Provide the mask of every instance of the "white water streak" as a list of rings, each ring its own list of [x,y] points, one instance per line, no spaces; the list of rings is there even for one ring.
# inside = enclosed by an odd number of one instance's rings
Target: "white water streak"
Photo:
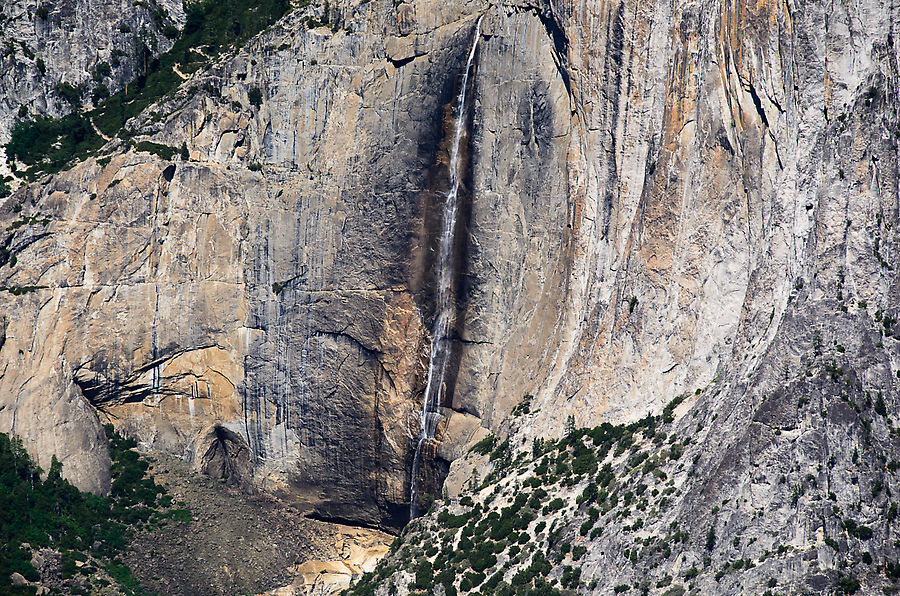
[[[468,56],[456,103],[454,128],[449,157],[450,185],[444,205],[441,232],[438,242],[438,258],[435,269],[437,274],[436,301],[436,315],[432,330],[432,341],[423,408],[421,414],[421,429],[414,456],[411,479],[410,518],[417,515],[418,479],[422,449],[427,442],[433,439],[441,416],[439,409],[443,401],[446,388],[446,375],[450,357],[450,333],[456,317],[456,306],[452,285],[456,275],[453,265],[454,244],[459,207],[460,163],[460,145],[466,121],[466,105],[468,81],[480,34],[482,15],[477,20],[474,36]]]

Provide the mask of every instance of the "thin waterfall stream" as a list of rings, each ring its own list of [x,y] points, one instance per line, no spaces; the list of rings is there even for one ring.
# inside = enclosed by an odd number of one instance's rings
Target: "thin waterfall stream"
[[[456,300],[453,289],[453,283],[457,273],[454,269],[455,240],[459,208],[460,171],[460,145],[466,121],[467,107],[467,86],[479,40],[482,15],[477,19],[473,40],[471,44],[454,110],[454,127],[449,150],[449,168],[450,182],[442,214],[441,232],[438,241],[438,256],[435,269],[436,277],[436,314],[432,327],[432,339],[426,385],[421,418],[421,428],[413,461],[410,486],[410,519],[418,515],[418,486],[423,447],[434,438],[437,426],[441,419],[440,408],[445,399],[447,369],[451,355],[450,345],[452,329],[456,319]]]

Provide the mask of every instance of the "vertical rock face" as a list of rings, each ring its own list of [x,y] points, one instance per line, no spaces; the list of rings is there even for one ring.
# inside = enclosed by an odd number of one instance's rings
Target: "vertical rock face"
[[[486,193],[475,192],[473,290],[497,297],[470,301],[469,339],[455,399],[495,428],[511,428],[515,443],[561,429],[570,415],[578,426],[638,419],[680,394],[692,396],[675,412],[677,437],[691,437],[680,464],[667,467],[675,503],[632,516],[603,518],[604,534],[588,539],[577,529],[588,513],[572,504],[572,517],[562,520],[563,539],[591,546],[580,570],[602,594],[649,579],[658,587],[704,570],[694,585],[704,593],[762,593],[768,577],[786,578],[798,589],[822,592],[844,574],[862,578],[872,593],[892,583],[864,561],[894,561],[895,507],[884,489],[896,490],[896,439],[900,354],[897,337],[898,103],[897,10],[875,3],[863,6],[702,3],[577,5],[560,1],[543,14],[550,40],[559,35],[561,79],[569,93],[569,113],[564,167],[540,178],[542,188],[564,179],[567,230],[558,244],[543,244],[540,256],[521,257],[515,241],[542,239],[540,226],[491,244],[497,234],[478,234],[505,214],[487,209]],[[561,282],[531,293],[523,282],[531,267],[558,254]],[[778,560],[721,581],[710,572],[747,560],[763,561],[778,549]],[[524,392],[534,393],[533,413],[511,426],[506,415]],[[669,542],[660,558],[647,545],[675,529],[684,531],[683,546]],[[545,310],[524,307],[528,298],[558,302]],[[520,486],[513,473],[503,492],[510,502]],[[546,222],[553,209],[523,210]],[[610,458],[624,472],[635,472],[635,464]],[[478,141],[475,164],[490,163]],[[481,185],[501,184],[496,175],[482,174]],[[854,533],[857,518],[875,533]],[[469,470],[456,465],[452,485]],[[562,495],[573,502],[583,485]],[[486,124],[480,134],[488,140],[495,130]],[[648,479],[638,475],[621,493]],[[520,171],[503,188],[525,179]],[[637,449],[659,453],[648,441]],[[863,26],[854,14],[872,15]],[[719,538],[703,544],[708,531]]]
[[[6,287],[47,286],[3,298],[20,313],[3,357],[22,359],[22,365],[7,368],[0,383],[12,396],[0,418],[48,458],[53,450],[36,443],[47,430],[17,416],[27,402],[38,408],[68,390],[87,413],[93,408],[150,447],[182,454],[206,471],[240,476],[244,482],[309,504],[322,515],[388,524],[403,523],[408,510],[409,474],[425,370],[430,321],[432,221],[445,193],[448,118],[479,9],[445,7],[437,21],[410,9],[362,5],[344,7],[334,31],[308,27],[305,15],[294,15],[239,53],[186,84],[162,109],[167,119],[146,122],[142,131],[160,144],[189,144],[190,161],[169,163],[111,144],[108,157],[84,163],[42,185],[29,186],[7,202],[5,219],[27,218],[8,233],[8,246],[17,260],[3,269]],[[542,22],[534,15],[512,11],[507,18],[489,16],[478,60],[476,98],[494,98],[485,88],[506,88],[498,98],[468,114],[466,190],[470,237],[478,237],[481,168],[516,185],[490,191],[489,214],[505,200],[553,204],[552,213],[528,215],[551,236],[554,253],[564,238],[565,186],[533,187],[563,167],[568,111],[566,96]],[[452,457],[479,426],[482,403],[468,398],[448,420],[455,438],[430,455],[422,491],[434,495]],[[466,317],[461,345],[484,341],[477,317]],[[103,467],[101,455],[74,445],[54,449]],[[471,281],[464,301],[479,309],[481,286]],[[514,214],[503,234],[534,234],[516,224]],[[516,308],[533,308],[534,294],[516,298]],[[494,141],[481,141],[482,121],[497,133]],[[92,487],[91,479],[66,466],[72,478]],[[496,163],[487,167],[478,156],[497,151]],[[250,91],[259,89],[261,106],[250,102]],[[50,392],[38,370],[55,381]],[[529,172],[521,184],[514,172]]]
[[[56,90],[60,82],[76,87],[85,86],[83,97],[88,104],[89,91],[103,83],[113,93],[142,70],[137,57],[144,46],[153,56],[168,49],[173,42],[163,34],[167,26],[172,35],[183,25],[185,15],[182,3],[176,0],[156,0],[145,2],[66,0],[40,2],[35,0],[13,0],[4,3],[0,15],[0,41],[4,46],[0,59],[0,143],[6,143],[15,121],[26,116],[58,116],[71,111],[72,107]]]
[[[96,410],[150,447],[184,455],[202,469],[302,501],[326,516],[397,525],[404,517],[429,341],[433,219],[446,176],[448,117],[476,18],[485,13],[475,67],[466,151],[467,241],[458,372],[437,445],[430,449],[425,491],[434,494],[448,465],[484,427],[506,433],[508,412],[529,392],[539,410],[519,431],[522,439],[561,431],[569,415],[580,425],[639,419],[684,392],[724,382],[709,408],[739,411],[718,440],[734,445],[772,393],[793,391],[775,372],[809,362],[795,334],[819,328],[822,343],[838,341],[895,412],[899,351],[888,322],[897,317],[897,87],[896,10],[872,2],[861,8],[718,2],[504,5],[422,2],[344,4],[330,9],[331,30],[306,19],[315,8],[295,12],[239,52],[192,79],[136,127],[139,137],[190,150],[190,160],[166,162],[113,141],[107,155],[22,190],[2,205],[3,243],[18,259],[0,268],[4,287],[46,286],[0,296],[7,317],[6,340],[0,347],[0,429],[21,433],[44,461],[61,452],[67,474],[85,486],[102,490],[104,455],[93,448],[100,431]],[[859,9],[868,16],[865,26],[850,17]]]

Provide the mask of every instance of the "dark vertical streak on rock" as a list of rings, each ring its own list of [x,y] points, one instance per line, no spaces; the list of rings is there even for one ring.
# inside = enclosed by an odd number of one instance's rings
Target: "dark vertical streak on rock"
[[[553,57],[558,71],[569,96],[572,97],[572,93],[570,77],[566,64],[569,43],[563,28],[557,21],[551,9],[546,10],[535,10],[536,14],[545,28],[549,37],[553,44]]]
[[[607,178],[604,191],[602,216],[603,220],[601,238],[608,238],[618,176],[615,152],[617,143],[616,134],[616,129],[619,116],[619,98],[622,90],[621,85],[624,43],[624,14],[625,6],[623,2],[617,6],[615,15],[608,24],[607,33],[607,43],[605,55],[605,62],[603,70],[607,77],[605,98],[607,103],[608,116],[606,120],[610,136],[606,167]]]
[[[764,126],[768,128],[769,127],[769,123],[761,103],[761,100],[753,84],[751,82],[747,87],[752,99],[753,103],[760,118]]]

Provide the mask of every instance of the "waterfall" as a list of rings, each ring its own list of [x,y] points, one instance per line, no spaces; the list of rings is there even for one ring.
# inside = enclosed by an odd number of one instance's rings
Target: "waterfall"
[[[438,256],[435,268],[436,276],[436,314],[432,327],[432,339],[424,400],[421,415],[421,429],[416,447],[411,475],[410,504],[410,519],[417,516],[417,509],[419,472],[423,448],[434,436],[441,417],[439,409],[444,400],[446,387],[446,376],[450,355],[450,333],[456,317],[456,303],[452,286],[456,273],[453,266],[454,243],[459,208],[460,162],[460,145],[465,124],[467,109],[466,103],[468,82],[479,39],[482,16],[478,18],[455,106],[453,134],[449,150],[449,164],[450,182],[442,214],[441,232],[438,241]]]
[[[189,414],[192,425],[193,423],[195,414],[195,410],[194,403],[199,394],[198,384],[196,380],[191,387],[191,392],[189,398]]]

